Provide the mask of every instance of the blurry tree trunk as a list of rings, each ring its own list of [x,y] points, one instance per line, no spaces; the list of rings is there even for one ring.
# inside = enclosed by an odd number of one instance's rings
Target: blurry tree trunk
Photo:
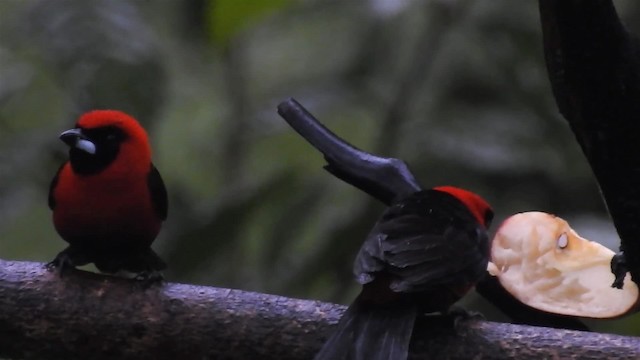
[[[167,283],[162,285],[145,286],[138,282],[73,270],[61,278],[46,270],[41,263],[0,261],[0,357],[38,359],[275,359],[283,360],[311,359],[338,320],[345,308],[339,305],[235,290]],[[473,358],[514,359],[566,358],[597,359],[607,358],[626,359],[640,359],[640,339],[620,336],[495,323],[477,320],[460,320],[454,327],[452,317],[433,316],[420,319],[415,330],[410,359],[466,359]]]

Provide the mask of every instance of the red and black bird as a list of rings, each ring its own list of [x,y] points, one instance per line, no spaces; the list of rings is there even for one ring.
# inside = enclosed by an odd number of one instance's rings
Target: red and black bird
[[[342,317],[335,332],[317,355],[315,359],[382,359],[395,360],[407,358],[410,340],[416,317],[422,313],[445,312],[454,303],[464,296],[486,273],[489,251],[489,240],[486,230],[494,214],[488,204],[476,194],[454,187],[444,186],[414,193],[400,200],[386,210],[367,237],[355,260],[354,271],[357,280],[364,288]]]
[[[92,263],[103,273],[116,273],[122,271],[135,273],[141,278],[161,278],[159,271],[167,266],[150,247],[167,216],[168,201],[165,186],[159,172],[151,161],[151,149],[147,133],[134,118],[122,112],[113,110],[94,110],[81,116],[73,129],[65,131],[59,137],[69,147],[69,160],[62,165],[51,182],[48,203],[53,212],[53,220],[56,231],[70,245],[49,264],[61,272],[68,267],[74,267]]]
[[[489,241],[487,231],[493,217],[493,211],[487,202],[473,192],[450,186],[442,186],[423,191],[403,161],[396,159],[378,157],[355,148],[331,132],[294,100],[290,99],[279,106],[279,113],[297,131],[324,155],[328,163],[325,169],[342,180],[368,193],[388,206],[365,240],[355,260],[354,271],[357,280],[362,286],[362,291],[345,312],[333,333],[316,356],[316,360],[360,359],[365,360],[401,360],[407,358],[411,336],[417,316],[424,313],[443,312],[463,296],[485,275],[489,256]]]

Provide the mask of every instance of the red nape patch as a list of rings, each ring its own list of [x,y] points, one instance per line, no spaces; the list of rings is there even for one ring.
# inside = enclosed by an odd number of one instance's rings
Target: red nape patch
[[[453,196],[462,202],[471,212],[478,221],[478,222],[486,227],[488,227],[486,215],[488,211],[492,211],[490,205],[480,196],[472,192],[452,186],[439,186],[432,189],[435,190],[447,193]]]

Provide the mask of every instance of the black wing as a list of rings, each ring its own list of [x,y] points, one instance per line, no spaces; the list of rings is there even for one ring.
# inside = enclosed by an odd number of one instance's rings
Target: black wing
[[[390,274],[392,278],[390,288],[397,292],[414,292],[425,291],[444,285],[458,286],[477,282],[486,271],[489,252],[489,241],[486,231],[480,226],[466,207],[456,199],[447,194],[431,190],[427,190],[412,195],[387,209],[369,235],[359,252],[354,265],[354,273],[362,285],[372,281],[378,273]]]
[[[63,163],[58,169],[55,175],[51,181],[50,183],[48,197],[48,205],[51,210],[54,210],[55,206],[55,202],[54,191],[56,186],[57,186],[59,175],[63,168],[66,163]]]
[[[168,211],[168,197],[166,189],[164,183],[160,174],[156,167],[151,163],[151,168],[147,178],[149,190],[150,190],[151,198],[156,213],[162,220],[166,220]]]
[[[421,190],[421,187],[404,161],[394,158],[386,158],[377,156],[354,147],[333,133],[322,124],[300,104],[292,98],[278,104],[278,112],[289,124],[295,130],[312,145],[323,154],[328,164],[324,168],[338,178],[358,188],[384,203],[389,205],[396,199]]]

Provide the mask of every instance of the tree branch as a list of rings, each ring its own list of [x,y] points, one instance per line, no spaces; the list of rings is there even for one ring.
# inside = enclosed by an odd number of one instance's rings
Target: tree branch
[[[41,263],[0,261],[0,357],[50,359],[275,359],[310,359],[319,348],[346,307],[340,305],[227,289],[169,283],[147,287],[138,282],[79,271],[71,271],[62,278],[46,270]],[[421,319],[417,325],[411,349],[411,359],[466,359],[472,357],[499,359],[579,358],[584,359],[636,359],[640,357],[640,338],[504,324],[473,320],[460,321],[454,328],[449,317],[432,316]]]
[[[333,133],[322,124],[305,108],[292,97],[278,104],[278,112],[281,117],[308,142],[324,155],[327,164],[323,168],[343,181],[365,192],[388,206],[395,200],[421,190],[421,187],[404,161],[398,159],[381,157],[358,149]]]

